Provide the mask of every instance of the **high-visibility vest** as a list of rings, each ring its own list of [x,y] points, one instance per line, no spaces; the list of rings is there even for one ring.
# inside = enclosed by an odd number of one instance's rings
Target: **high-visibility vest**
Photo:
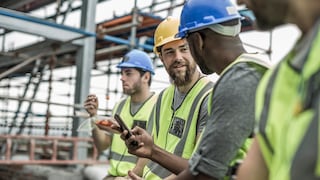
[[[215,88],[219,86],[219,84],[223,78],[224,77],[223,75],[229,71],[235,64],[241,63],[245,63],[254,68],[257,72],[263,76],[271,66],[266,60],[262,60],[262,56],[261,58],[260,55],[256,54],[249,54],[245,53],[240,56],[232,63],[226,68],[223,71],[220,75],[219,79],[216,83],[214,87],[212,92],[209,97],[208,107],[208,111],[210,115],[211,113],[213,100],[212,99],[214,95]],[[237,163],[244,159],[251,145],[252,141],[252,137],[248,137],[248,138],[241,147],[232,161],[229,166],[229,171],[225,178],[223,179],[227,179],[231,178],[229,176],[233,175],[232,173],[234,166],[238,166]]]
[[[129,154],[126,146],[123,140],[121,139],[119,134],[113,134],[111,143],[110,148],[110,154],[109,159],[110,167],[107,174],[114,176],[127,176],[128,170],[132,170],[135,166],[137,160],[136,156]],[[148,120],[149,120],[152,110],[157,98],[157,95],[154,95],[145,101],[136,114],[132,115],[130,112],[130,104],[131,98],[130,96],[125,99],[121,100],[115,107],[113,113],[114,114],[116,113],[120,115],[125,122],[128,127],[132,128],[136,126],[139,126],[146,129]]]
[[[197,122],[200,110],[200,107],[204,99],[212,89],[213,85],[209,78],[205,77],[199,79],[186,95],[180,107],[175,111],[171,108],[173,103],[175,87],[173,84],[159,94],[158,101],[155,106],[153,128],[154,143],[167,151],[184,158],[189,159],[195,146],[197,134]],[[148,180],[161,179],[173,174],[155,162],[150,162],[145,166],[143,178]]]
[[[259,121],[258,134],[259,145],[268,168],[270,180],[309,179],[320,179],[320,151],[319,124],[320,64],[320,40],[319,21],[317,25],[309,35],[302,41],[293,50],[273,71],[268,73],[263,79],[257,91],[257,101],[256,116]]]

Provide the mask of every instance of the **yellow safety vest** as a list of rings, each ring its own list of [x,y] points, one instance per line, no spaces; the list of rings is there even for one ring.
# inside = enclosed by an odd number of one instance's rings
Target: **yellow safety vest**
[[[169,152],[187,159],[191,157],[196,142],[197,130],[197,122],[201,105],[203,100],[211,90],[214,84],[208,78],[204,77],[199,79],[189,92],[187,94],[180,107],[175,111],[171,108],[173,103],[175,86],[172,85],[160,93],[155,109],[153,125],[153,129],[154,143]],[[150,162],[144,169],[144,173],[143,177],[148,180],[162,179],[170,175],[170,172],[161,166],[154,162]]]
[[[259,145],[268,168],[270,180],[309,179],[320,179],[320,148],[319,133],[320,71],[320,60],[319,56],[320,48],[320,40],[319,21],[317,26],[299,45],[299,50],[294,49],[274,70],[269,72],[263,79],[257,90],[257,100],[256,117],[259,121],[258,134]]]
[[[129,154],[126,146],[123,140],[121,139],[119,134],[113,134],[111,143],[110,148],[110,155],[109,157],[110,167],[107,174],[114,176],[126,176],[128,171],[128,170],[132,170],[135,166],[137,160],[136,156]],[[117,104],[114,109],[113,115],[116,113],[120,115],[125,122],[127,126],[132,128],[135,126],[139,126],[146,129],[148,120],[149,120],[153,107],[157,99],[157,95],[154,95],[144,102],[144,103],[140,108],[136,114],[132,115],[130,112],[130,105],[131,97],[124,99]]]

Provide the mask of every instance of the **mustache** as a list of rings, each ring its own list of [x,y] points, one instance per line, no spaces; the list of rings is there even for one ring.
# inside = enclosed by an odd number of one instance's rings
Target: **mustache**
[[[189,66],[189,63],[187,62],[178,61],[174,61],[174,63],[170,65],[170,69],[177,68],[175,67],[182,66]]]

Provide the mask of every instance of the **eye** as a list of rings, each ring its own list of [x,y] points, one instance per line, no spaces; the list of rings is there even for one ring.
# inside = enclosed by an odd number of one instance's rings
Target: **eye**
[[[126,72],[125,75],[127,76],[131,76],[132,74],[132,72]]]
[[[184,46],[180,48],[180,52],[188,52],[189,51],[189,47],[187,45],[185,46]]]
[[[172,55],[174,52],[174,50],[168,50],[163,53],[166,55]]]
[[[130,71],[122,71],[121,74],[123,76],[131,76],[132,74],[132,72]]]

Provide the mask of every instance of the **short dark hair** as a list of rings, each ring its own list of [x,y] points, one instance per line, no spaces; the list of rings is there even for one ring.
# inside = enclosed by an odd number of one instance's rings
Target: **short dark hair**
[[[150,78],[148,82],[148,85],[151,86],[152,78],[151,72],[145,70],[140,68],[135,68],[140,74],[141,78],[145,73],[149,72],[150,74]]]
[[[156,47],[156,51],[161,54],[161,50],[163,46],[164,45]]]

